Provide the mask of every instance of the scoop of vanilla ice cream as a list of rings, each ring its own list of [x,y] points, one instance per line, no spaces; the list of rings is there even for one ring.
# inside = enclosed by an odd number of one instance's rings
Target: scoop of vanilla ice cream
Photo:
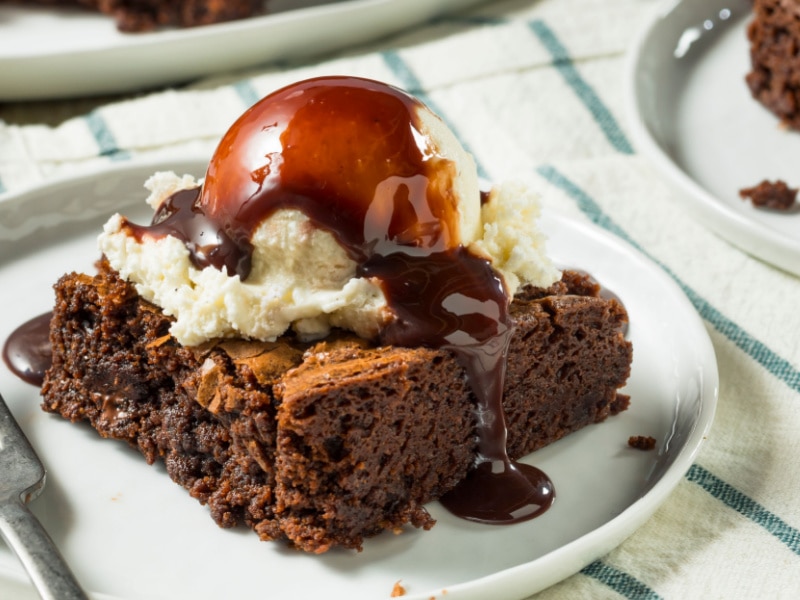
[[[494,187],[491,191],[488,200],[481,209],[481,237],[470,244],[469,249],[473,254],[482,255],[490,260],[494,269],[502,274],[509,295],[513,296],[522,284],[547,287],[559,279],[561,275],[546,254],[546,238],[536,223],[541,211],[538,196],[521,182],[507,182]]]
[[[99,248],[122,277],[134,283],[137,292],[175,318],[171,332],[180,343],[191,346],[219,337],[241,337],[271,341],[292,327],[302,338],[311,339],[325,336],[333,326],[343,328],[367,338],[374,337],[391,316],[384,295],[376,282],[355,276],[356,266],[330,233],[317,229],[300,211],[283,209],[276,212],[256,229],[252,241],[254,248],[252,272],[245,281],[210,266],[201,270],[194,267],[183,242],[171,236],[139,242],[124,230],[122,217],[116,214],[107,222],[99,239]],[[482,209],[478,200],[476,226],[471,228],[480,232],[469,244],[470,251],[487,258],[503,277],[510,295],[522,284],[546,287],[561,276],[545,254],[545,239],[535,223],[540,211],[538,197],[520,184],[504,184],[494,189]],[[162,171],[152,176],[144,185],[151,193],[146,202],[155,209],[172,193],[199,185],[193,178]]]
[[[386,303],[380,288],[373,282],[355,277],[356,266],[331,234],[313,227],[307,217],[297,210],[279,210],[257,228],[251,241],[254,247],[252,272],[245,281],[210,266],[200,270],[193,265],[183,241],[171,236],[138,241],[124,230],[122,217],[116,214],[107,222],[99,239],[99,248],[122,277],[134,283],[137,292],[175,318],[171,332],[183,345],[196,345],[213,338],[238,336],[272,341],[292,326],[303,337],[311,338],[324,336],[332,326],[344,327],[363,337],[373,337],[389,315],[385,314]],[[195,187],[199,184],[191,177],[162,172],[152,176],[145,185],[151,192],[147,201],[155,210],[164,199],[178,190]]]
[[[486,203],[481,205],[480,185],[473,157],[463,147],[449,127],[431,111],[421,110],[418,114],[424,131],[430,139],[435,141],[439,155],[454,162],[458,170],[453,186],[459,201],[461,243],[474,254],[483,256],[491,261],[494,268],[503,276],[508,296],[513,296],[521,285],[547,287],[559,279],[561,275],[547,256],[545,248],[546,238],[539,230],[537,222],[541,210],[538,196],[521,182],[507,182],[493,188]]]
[[[482,223],[480,189],[476,166],[473,157],[465,150],[452,131],[441,119],[432,112],[426,109],[418,111],[417,115],[421,124],[420,128],[427,140],[432,140],[436,145],[436,154],[442,158],[450,160],[456,166],[457,171],[452,183],[454,194],[459,200],[458,206],[460,234],[461,243],[466,246],[482,237]]]
[[[134,284],[139,294],[176,319],[170,332],[184,345],[196,345],[217,337],[243,337],[271,341],[291,328],[305,340],[325,336],[333,326],[347,329],[365,338],[374,338],[393,317],[379,282],[356,276],[358,267],[332,233],[318,227],[300,210],[283,207],[268,215],[252,233],[252,267],[245,280],[213,266],[197,269],[183,240],[169,235],[132,235],[120,214],[110,218],[99,239],[99,249],[121,276]],[[502,276],[510,295],[524,282],[547,287],[560,276],[544,253],[544,239],[534,223],[539,213],[538,199],[519,185],[506,185],[493,191],[483,207],[475,162],[446,124],[420,102],[412,105],[416,123],[409,129],[416,147],[425,160],[434,159],[444,177],[409,176],[401,167],[378,184],[389,186],[376,197],[394,199],[400,186],[405,186],[415,225],[399,232],[399,243],[410,248],[444,224],[433,212],[424,190],[428,189],[435,198],[447,198],[447,210],[455,208],[455,218],[443,238],[448,247],[459,244],[488,259]],[[251,147],[247,137],[262,135],[264,128],[256,119],[254,133],[232,127],[236,142],[221,142],[223,160],[234,161],[233,170],[245,163],[243,188],[251,184],[250,155],[259,160],[272,149],[268,135]],[[191,177],[165,172],[154,174],[144,185],[150,192],[147,202],[155,212],[175,192],[201,185]],[[342,146],[354,172],[373,164],[402,164],[397,146],[385,145],[371,146],[366,139],[364,159],[347,154],[352,148]],[[215,173],[204,189],[213,188],[214,203],[242,193],[234,171]],[[398,209],[392,200],[369,204],[370,223],[389,228]],[[282,118],[282,95],[271,105],[262,105],[263,112],[255,114],[266,123]],[[311,138],[310,156],[325,156],[327,140],[318,143]],[[326,162],[311,177],[337,177],[337,173]],[[369,241],[391,237],[388,231],[369,231]],[[232,146],[245,152],[241,158],[228,152]],[[271,161],[257,168],[270,169]],[[242,194],[256,193],[250,188]]]

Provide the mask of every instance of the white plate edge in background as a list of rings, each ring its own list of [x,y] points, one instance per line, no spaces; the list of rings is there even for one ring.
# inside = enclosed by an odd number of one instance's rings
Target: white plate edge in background
[[[636,37],[626,56],[624,91],[626,111],[634,145],[655,167],[676,192],[675,197],[696,219],[719,236],[753,256],[796,275],[800,275],[800,238],[792,240],[782,232],[776,231],[757,221],[748,219],[742,214],[730,209],[685,172],[660,145],[648,126],[646,115],[642,114],[637,80],[644,47],[654,33],[674,12],[688,5],[699,6],[698,12],[711,13],[717,5],[730,5],[732,0],[712,0],[708,2],[693,3],[689,0],[667,0],[661,4],[651,20]],[[697,25],[703,20],[697,19]]]
[[[306,59],[383,37],[458,9],[466,9],[486,0],[344,0],[336,3],[289,10],[274,14],[198,27],[128,35],[125,39],[104,46],[84,48],[68,46],[64,51],[34,52],[0,56],[0,71],[3,75],[0,87],[0,101],[13,101],[81,97],[103,94],[133,92],[158,86],[184,83],[200,77],[270,64],[276,61]],[[64,27],[54,27],[53,36],[69,36]],[[111,16],[108,23],[100,22],[105,28],[112,25]],[[13,10],[3,4],[3,10]]]

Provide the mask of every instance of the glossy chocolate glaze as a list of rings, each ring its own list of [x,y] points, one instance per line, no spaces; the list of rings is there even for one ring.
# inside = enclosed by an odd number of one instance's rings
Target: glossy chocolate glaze
[[[507,348],[513,330],[504,283],[487,260],[471,255],[461,244],[458,207],[453,186],[457,166],[441,155],[423,129],[417,112],[425,109],[414,97],[382,83],[349,77],[330,77],[305,81],[276,92],[247,110],[223,137],[209,166],[202,189],[179,192],[165,201],[148,227],[125,222],[128,232],[140,239],[172,235],[184,241],[196,267],[212,266],[245,279],[250,272],[253,230],[279,208],[298,209],[318,227],[331,233],[356,263],[359,277],[377,278],[395,318],[380,332],[379,343],[451,349],[465,369],[476,400],[477,459],[468,479],[443,499],[444,505],[464,518],[485,522],[509,523],[532,518],[547,508],[553,500],[552,484],[539,469],[513,463],[507,456],[502,396]]]

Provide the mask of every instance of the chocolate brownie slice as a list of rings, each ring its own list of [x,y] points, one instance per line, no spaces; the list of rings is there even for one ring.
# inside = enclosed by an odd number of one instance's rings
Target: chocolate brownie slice
[[[462,366],[447,350],[375,346],[343,333],[314,344],[303,344],[288,336],[272,343],[222,339],[194,348],[180,346],[168,333],[171,320],[104,264],[97,275],[67,274],[57,284],[51,335],[54,359],[43,384],[44,409],[74,421],[87,421],[104,437],[120,439],[140,450],[149,463],[162,459],[171,478],[208,507],[219,526],[249,525],[265,540],[282,539],[307,552],[323,552],[334,546],[360,548],[364,539],[385,530],[398,530],[407,523],[428,529],[434,522],[423,506],[444,494],[466,475],[473,462],[475,447],[473,397]],[[519,457],[628,407],[628,397],[617,393],[629,377],[632,349],[624,334],[628,314],[617,300],[601,297],[599,287],[586,276],[569,271],[550,289],[525,288],[511,305],[516,327],[509,351],[504,406],[508,428],[509,455]]]

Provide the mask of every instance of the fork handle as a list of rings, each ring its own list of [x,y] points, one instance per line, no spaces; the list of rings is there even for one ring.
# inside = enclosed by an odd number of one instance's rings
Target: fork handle
[[[47,532],[30,510],[18,498],[11,498],[0,505],[0,533],[22,563],[42,600],[88,600],[88,596],[82,589]]]

